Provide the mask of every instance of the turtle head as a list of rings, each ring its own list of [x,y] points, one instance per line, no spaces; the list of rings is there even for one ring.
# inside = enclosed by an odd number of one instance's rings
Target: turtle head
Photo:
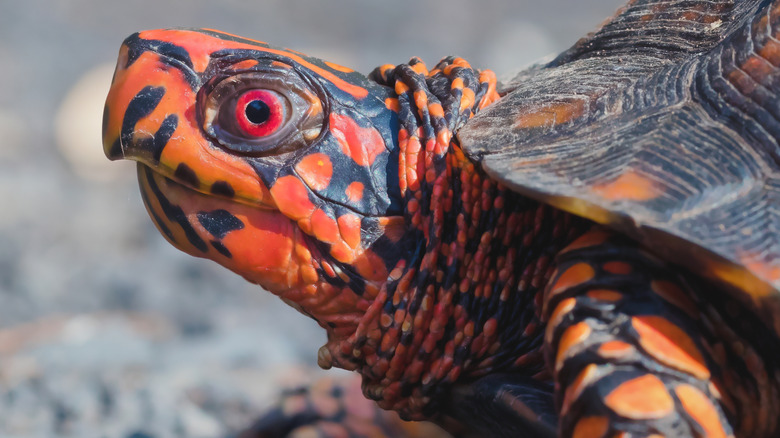
[[[138,162],[138,173],[144,203],[157,228],[173,245],[192,255],[212,259],[274,293],[330,329],[351,323],[380,288],[400,256],[386,236],[403,234],[403,210],[398,186],[397,115],[386,102],[392,91],[347,68],[288,50],[212,30],[153,30],[132,35],[122,44],[113,83],[105,106],[103,136],[105,153],[111,159],[130,159]]]

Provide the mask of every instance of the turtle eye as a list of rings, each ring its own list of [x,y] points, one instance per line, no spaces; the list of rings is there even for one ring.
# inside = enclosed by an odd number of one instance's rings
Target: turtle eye
[[[237,100],[235,110],[235,117],[239,127],[248,137],[263,137],[271,135],[283,125],[287,117],[287,106],[284,97],[275,92],[268,90],[253,90],[243,93]]]
[[[287,152],[309,144],[319,136],[323,125],[322,101],[303,79],[290,69],[265,67],[267,70],[248,71],[226,76],[217,76],[203,90],[199,99],[202,113],[203,129],[213,142],[225,149],[243,154],[259,156]]]

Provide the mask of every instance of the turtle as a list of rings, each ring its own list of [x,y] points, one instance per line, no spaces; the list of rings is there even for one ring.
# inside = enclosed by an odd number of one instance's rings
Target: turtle
[[[157,229],[176,247],[192,255],[211,259],[276,295],[327,330],[328,341],[318,352],[318,365],[356,371],[365,397],[409,420],[431,420],[466,436],[613,437],[617,436],[772,437],[780,435],[780,146],[780,42],[780,0],[632,0],[593,32],[550,61],[536,64],[500,84],[490,70],[478,70],[459,57],[445,57],[430,70],[420,59],[379,67],[367,75],[291,50],[212,29],[165,29],[139,32],[124,40],[104,112],[103,143],[108,159],[135,159],[143,201]]]

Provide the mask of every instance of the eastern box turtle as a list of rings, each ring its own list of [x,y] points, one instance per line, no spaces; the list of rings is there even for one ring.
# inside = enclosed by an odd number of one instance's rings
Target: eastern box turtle
[[[547,64],[534,66],[500,87],[489,70],[477,71],[461,58],[445,58],[430,71],[420,60],[379,67],[367,77],[341,66],[257,41],[213,30],[152,30],[131,35],[123,44],[104,116],[104,146],[109,159],[136,159],[143,200],[157,228],[172,244],[192,255],[210,258],[269,290],[328,330],[328,342],[319,352],[319,365],[354,370],[362,376],[364,395],[408,419],[428,419],[488,436],[605,436],[775,437],[780,434],[780,179],[780,41],[780,1],[635,0],[597,30]]]

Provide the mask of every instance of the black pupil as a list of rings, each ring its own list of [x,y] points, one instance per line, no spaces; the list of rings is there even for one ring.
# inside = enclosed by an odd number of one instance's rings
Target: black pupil
[[[257,99],[252,101],[247,104],[245,111],[246,116],[249,121],[254,124],[261,124],[267,121],[270,117],[270,108],[267,103],[262,100]]]

